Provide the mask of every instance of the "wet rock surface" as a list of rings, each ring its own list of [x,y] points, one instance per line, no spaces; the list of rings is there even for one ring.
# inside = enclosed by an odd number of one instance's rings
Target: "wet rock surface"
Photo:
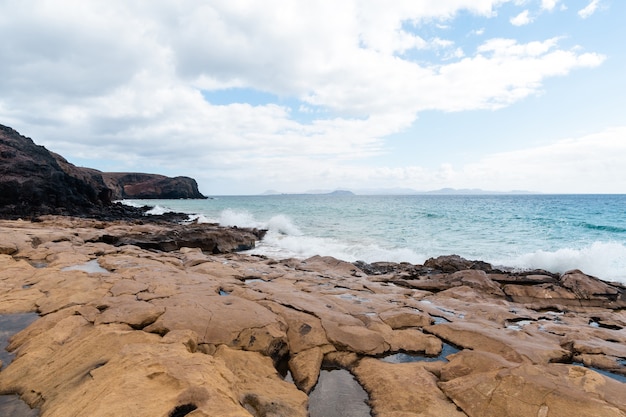
[[[624,287],[574,271],[561,275],[543,271],[512,272],[494,269],[488,264],[455,257],[434,258],[425,265],[349,263],[326,257],[279,261],[236,253],[217,253],[208,246],[194,245],[194,239],[175,239],[165,247],[144,246],[141,241],[169,242],[184,226],[161,223],[114,222],[52,216],[40,218],[38,222],[0,220],[0,298],[0,313],[35,312],[41,317],[13,337],[8,347],[15,355],[14,361],[0,370],[0,394],[16,394],[46,417],[74,415],[201,416],[305,416],[316,407],[315,388],[325,365],[350,373],[367,392],[371,416],[626,416],[625,385],[612,377],[626,374],[626,304]],[[399,353],[429,360],[385,360]],[[239,244],[223,243],[232,238],[225,234],[216,243],[236,250]],[[294,382],[286,381],[278,370],[287,365]]]

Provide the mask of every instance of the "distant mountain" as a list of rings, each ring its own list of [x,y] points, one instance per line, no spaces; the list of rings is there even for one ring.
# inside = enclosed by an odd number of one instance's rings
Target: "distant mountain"
[[[275,190],[267,190],[264,192],[260,194],[262,195],[280,195],[281,193]]]
[[[273,190],[269,190],[262,193],[261,195],[320,195],[332,195],[336,196],[347,195],[356,195],[352,191],[346,190],[337,190],[333,191],[321,190],[311,190],[301,193],[281,193],[277,191]]]
[[[354,193],[358,195],[497,195],[501,194],[504,195],[537,194],[534,192],[521,190],[505,191],[493,191],[478,189],[466,189],[444,188],[436,190],[424,191],[418,191],[414,189],[406,188],[385,188],[383,189],[362,189],[354,190]]]
[[[358,195],[411,195],[424,193],[414,189],[408,188],[395,187],[393,188],[386,188],[364,189],[356,189],[352,191]]]
[[[517,190],[509,191],[491,191],[479,189],[464,189],[444,188],[442,189],[429,191],[419,194],[427,194],[450,195],[485,195],[508,194],[537,194],[530,191]]]
[[[326,195],[344,196],[351,195],[355,195],[352,191],[346,190],[335,190],[335,191],[325,194]]]
[[[536,192],[522,190],[502,191],[493,191],[478,189],[466,189],[444,188],[436,190],[424,191],[418,191],[414,189],[397,187],[397,188],[358,189],[352,190],[337,190],[333,191],[323,190],[311,190],[301,193],[283,193],[273,190],[268,190],[260,195],[510,195],[539,194]]]

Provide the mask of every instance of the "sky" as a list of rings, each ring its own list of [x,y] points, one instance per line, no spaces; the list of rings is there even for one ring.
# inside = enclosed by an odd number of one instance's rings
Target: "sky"
[[[153,173],[194,177],[205,195],[248,195],[273,190],[286,193],[313,190],[434,190],[442,188],[476,188],[495,191],[523,190],[546,193],[626,193],[626,24],[626,1],[618,0],[141,0],[0,0],[0,124],[8,125],[77,165],[108,171]]]

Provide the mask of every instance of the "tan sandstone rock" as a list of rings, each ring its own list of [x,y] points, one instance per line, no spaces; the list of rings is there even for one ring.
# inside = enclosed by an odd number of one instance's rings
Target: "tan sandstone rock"
[[[623,384],[604,377],[585,368],[568,365],[554,364],[547,366],[524,364],[516,367],[486,372],[474,373],[439,384],[443,391],[470,416],[491,417],[501,416],[518,417],[534,416],[569,417],[591,417],[626,416],[626,399]]]
[[[322,363],[324,357],[324,353],[322,349],[318,347],[314,347],[305,351],[301,351],[289,360],[289,368],[291,371],[294,382],[299,389],[308,394],[315,385],[319,376]]]
[[[411,416],[430,417],[465,417],[466,414],[458,410],[456,406],[437,386],[437,378],[425,369],[423,365],[418,362],[398,364],[386,363],[376,359],[365,358],[361,360],[352,371],[370,394],[370,401],[376,416],[381,417],[407,417]],[[408,390],[407,387],[415,387]]]

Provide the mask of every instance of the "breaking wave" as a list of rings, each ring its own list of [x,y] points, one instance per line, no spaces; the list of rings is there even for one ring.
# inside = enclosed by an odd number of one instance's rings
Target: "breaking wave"
[[[504,265],[525,269],[544,269],[549,271],[562,273],[574,269],[578,269],[590,275],[607,280],[614,280],[626,283],[626,245],[616,242],[602,242],[598,241],[580,249],[564,248],[553,251],[540,250],[528,253],[509,259],[499,260]]]

